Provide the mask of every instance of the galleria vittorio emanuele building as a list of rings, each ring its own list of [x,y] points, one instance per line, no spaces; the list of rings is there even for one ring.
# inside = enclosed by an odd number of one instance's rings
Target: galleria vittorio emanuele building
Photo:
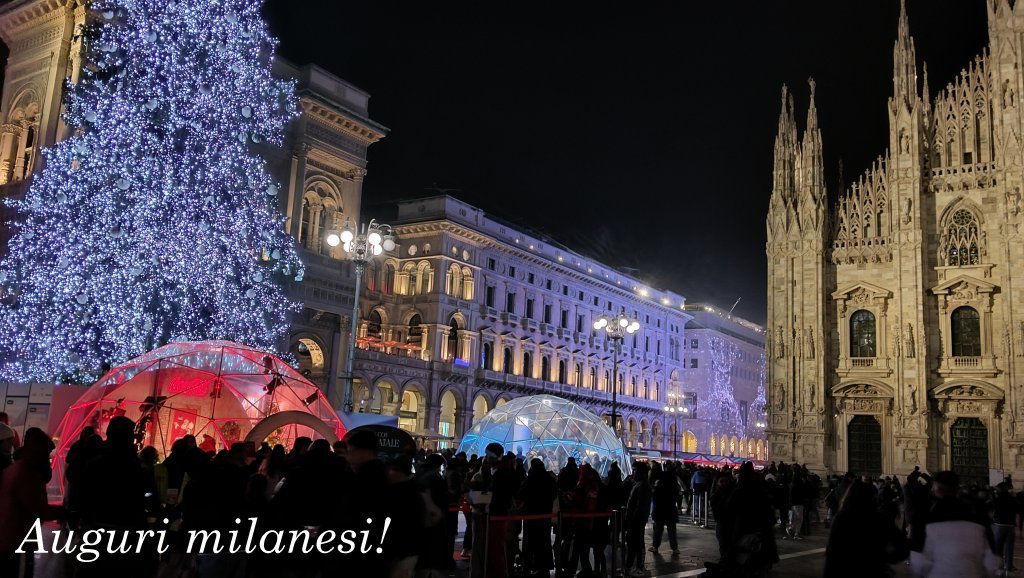
[[[999,470],[1018,478],[1024,474],[1024,290],[1024,245],[1021,238],[1024,116],[1020,98],[1024,85],[1024,5],[1003,0],[988,0],[989,46],[938,94],[930,95],[926,70],[920,75],[905,7],[901,7],[893,60],[893,93],[888,102],[889,138],[879,159],[829,205],[824,184],[821,137],[814,101],[815,83],[797,95],[810,100],[802,136],[798,136],[793,95],[784,88],[775,154],[773,189],[767,221],[769,444],[773,459],[804,462],[821,471],[906,474],[918,465],[927,470],[952,469],[968,479],[987,480]]]

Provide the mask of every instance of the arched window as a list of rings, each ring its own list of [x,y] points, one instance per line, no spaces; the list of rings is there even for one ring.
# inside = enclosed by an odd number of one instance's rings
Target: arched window
[[[597,377],[596,368],[592,367],[591,366],[589,374],[589,386],[593,389],[597,389]]]
[[[972,212],[966,209],[958,209],[952,215],[943,236],[945,243],[943,251],[948,266],[961,266],[978,264],[980,260],[980,249],[978,220]]]
[[[458,333],[460,329],[456,319],[451,319],[447,340],[448,344],[448,350],[447,352],[450,359],[459,358],[460,353],[458,349],[459,341]]]
[[[858,310],[851,316],[850,327],[850,357],[867,358],[872,358],[876,356],[876,328],[875,317],[870,311],[864,310]]]
[[[382,324],[382,318],[378,310],[373,310],[368,314],[367,325],[367,337],[377,338],[378,340],[381,336]]]
[[[446,275],[446,294],[455,297],[460,297],[462,289],[462,274],[459,265],[452,263],[449,268]]]
[[[512,373],[513,366],[512,359],[512,351],[510,347],[505,347],[503,354],[503,362],[502,369],[504,373]]]
[[[394,293],[394,289],[397,272],[393,263],[389,262],[385,264],[383,282],[380,288],[382,293],[390,295]]]
[[[312,202],[308,198],[303,200],[302,204],[300,225],[298,239],[299,243],[304,246],[310,247],[311,223],[313,208]]]
[[[548,356],[542,356],[541,363],[541,379],[544,381],[550,381],[550,361]]]
[[[574,384],[578,387],[583,385],[583,380],[582,365],[578,363],[575,366],[574,380]]]
[[[980,323],[980,316],[976,309],[968,306],[963,306],[954,310],[951,317],[952,353],[955,357],[968,356],[981,356]]]
[[[421,324],[422,324],[421,316],[417,313],[411,317],[408,326],[408,338],[407,343],[414,343],[418,344],[421,340],[422,332]]]
[[[562,384],[566,384],[566,365],[564,360],[559,360],[558,365],[558,383]]]
[[[473,273],[471,269],[465,266],[462,270],[462,299],[465,300],[470,301],[474,299],[474,282]]]
[[[523,375],[529,378],[534,378],[534,371],[532,361],[532,356],[530,352],[523,352]]]
[[[631,395],[634,397],[638,397],[637,380],[637,379],[634,375],[631,379]]]
[[[484,342],[482,348],[482,353],[481,364],[483,369],[489,370],[493,370],[493,353],[492,344],[489,342]]]

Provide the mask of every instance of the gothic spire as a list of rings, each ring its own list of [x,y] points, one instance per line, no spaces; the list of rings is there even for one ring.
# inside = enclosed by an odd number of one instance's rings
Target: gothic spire
[[[801,145],[801,167],[803,171],[801,196],[809,195],[816,204],[823,200],[825,194],[824,181],[824,168],[823,164],[821,132],[818,124],[815,100],[815,92],[816,84],[813,78],[809,78],[808,82],[810,90],[810,101],[807,116],[807,122]]]
[[[914,42],[910,34],[906,11],[905,0],[900,1],[900,12],[897,36],[895,43],[893,60],[894,64],[894,99],[911,109],[917,94],[917,75]]]
[[[789,94],[787,85],[782,86],[781,108],[778,129],[775,143],[773,197],[779,196],[781,200],[791,200],[795,195],[795,161],[797,141],[794,117],[792,95]]]

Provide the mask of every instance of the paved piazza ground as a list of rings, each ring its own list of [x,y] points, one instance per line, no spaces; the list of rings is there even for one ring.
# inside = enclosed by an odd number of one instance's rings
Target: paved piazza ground
[[[713,529],[701,528],[690,523],[679,523],[680,557],[673,558],[667,543],[662,544],[659,552],[655,554],[647,553],[648,576],[654,578],[681,578],[705,574],[704,561],[717,561],[718,552]],[[781,560],[772,572],[772,576],[783,578],[820,578],[823,574],[827,529],[815,522],[812,526],[812,535],[800,541],[781,540],[782,533],[780,529],[776,529],[777,544]],[[62,572],[58,560],[51,556],[39,556],[37,560],[36,578],[65,578],[69,575]],[[893,567],[895,578],[908,578],[912,576],[908,566],[902,563]],[[459,562],[456,571],[451,575],[457,578],[467,578],[469,574],[469,562]],[[1024,565],[1024,539],[1017,537],[1015,554],[1019,564]],[[651,533],[648,527],[647,546],[651,546]],[[462,523],[460,523],[459,545],[461,540]],[[1024,575],[1018,571],[1010,575]]]

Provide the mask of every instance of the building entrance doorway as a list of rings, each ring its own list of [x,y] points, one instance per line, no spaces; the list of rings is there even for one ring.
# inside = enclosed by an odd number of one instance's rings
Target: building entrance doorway
[[[876,479],[881,474],[882,468],[881,437],[881,426],[875,417],[870,415],[855,415],[849,424],[847,433],[848,445],[848,470],[857,476],[867,474]]]
[[[986,426],[979,418],[973,417],[969,418],[963,417],[957,419],[951,427],[951,459],[952,470],[958,474],[961,482],[967,484],[973,483],[988,484],[988,435]]]

